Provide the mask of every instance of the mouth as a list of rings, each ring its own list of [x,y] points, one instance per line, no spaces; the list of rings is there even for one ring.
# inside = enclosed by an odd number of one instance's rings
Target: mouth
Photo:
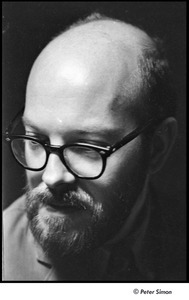
[[[68,203],[59,204],[61,203],[50,203],[52,204],[48,204],[46,207],[47,210],[53,212],[58,212],[66,214],[80,212],[80,211],[84,211],[86,208],[81,205],[77,205]]]

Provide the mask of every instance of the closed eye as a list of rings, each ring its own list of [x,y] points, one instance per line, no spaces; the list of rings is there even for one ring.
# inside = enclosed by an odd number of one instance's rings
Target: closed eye
[[[42,147],[41,144],[36,141],[32,140],[26,140],[26,146],[27,144],[29,148],[33,150],[36,150]]]

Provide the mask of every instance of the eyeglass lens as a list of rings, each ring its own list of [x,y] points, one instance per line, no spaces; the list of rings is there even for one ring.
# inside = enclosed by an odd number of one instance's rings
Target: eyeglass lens
[[[92,178],[97,176],[101,173],[103,166],[103,161],[101,155],[95,150],[91,148],[84,146],[80,146],[74,145],[76,146],[71,146],[67,147],[63,150],[63,154],[66,165],[72,170],[72,172],[79,176]],[[47,157],[46,151],[43,145],[33,140],[21,138],[16,139],[12,140],[11,145],[13,153],[15,157],[18,161],[22,165],[27,168],[37,170],[41,168],[45,165]]]

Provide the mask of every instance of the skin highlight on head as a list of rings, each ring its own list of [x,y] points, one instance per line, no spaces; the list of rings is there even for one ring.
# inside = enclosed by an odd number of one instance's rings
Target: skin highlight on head
[[[125,98],[129,101],[132,95],[134,100],[139,92],[140,84],[141,84],[140,71],[138,67],[138,60],[142,53],[142,48],[153,48],[153,42],[143,31],[128,24],[117,22],[104,20],[89,23],[72,29],[56,37],[41,53],[35,63],[31,72],[27,90],[27,95],[31,84],[37,87],[38,85],[42,88],[45,83],[44,89],[50,84],[56,84],[56,80],[60,80],[60,77],[68,82],[72,81],[76,90],[78,85],[83,84],[87,89],[88,84],[94,84],[91,79],[96,79],[94,88],[98,90],[103,84],[104,77],[111,87],[115,81],[117,86],[115,89],[116,96],[123,97],[126,106]],[[122,110],[124,104],[122,99]],[[35,97],[35,90],[32,91]],[[34,76],[37,72],[38,76]],[[46,78],[45,82],[42,78]]]

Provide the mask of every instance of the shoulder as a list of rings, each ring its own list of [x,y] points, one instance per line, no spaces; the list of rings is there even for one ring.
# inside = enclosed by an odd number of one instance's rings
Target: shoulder
[[[150,253],[152,257],[152,265],[155,270],[156,268],[156,281],[180,281],[185,280],[185,267],[183,263],[184,259],[184,255],[180,255],[182,252],[183,246],[181,233],[176,229],[176,218],[171,215],[171,210],[167,208],[172,204],[173,206],[173,198],[170,197],[168,193],[162,192],[158,192],[153,188],[151,203],[151,215],[147,233],[145,243],[147,246],[144,253],[144,258],[145,256],[147,262],[149,261]],[[172,212],[173,210],[176,214],[176,208],[172,208]]]
[[[19,238],[25,230],[26,230],[28,221],[27,222],[27,217],[25,207],[25,195],[23,195],[14,202],[7,208],[4,210],[3,215],[3,235],[5,243],[5,248],[6,246],[6,242],[7,240],[11,241],[10,240],[14,241],[14,240]]]
[[[25,239],[27,234],[28,226],[28,222],[26,213],[25,208],[25,196],[23,196],[18,199],[6,209],[4,210],[3,215],[3,276],[5,280],[12,280],[19,276],[18,271],[20,269],[20,265],[22,265],[23,255],[23,248],[25,244]]]
[[[9,206],[4,210],[3,215],[6,216],[10,214],[11,212],[16,211],[21,211],[25,210],[25,195],[23,195],[16,200]]]

